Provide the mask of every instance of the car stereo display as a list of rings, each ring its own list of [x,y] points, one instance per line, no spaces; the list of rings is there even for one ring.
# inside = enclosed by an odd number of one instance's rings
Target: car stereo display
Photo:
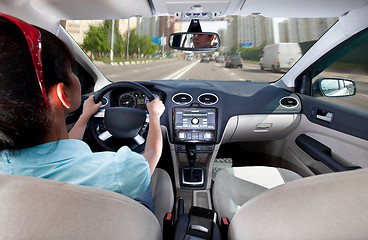
[[[174,140],[182,142],[205,142],[214,141],[216,136],[217,116],[217,108],[173,108],[174,136]]]

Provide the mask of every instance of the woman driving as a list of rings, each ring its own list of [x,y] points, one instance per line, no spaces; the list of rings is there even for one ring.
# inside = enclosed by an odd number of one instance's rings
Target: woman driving
[[[141,155],[131,151],[126,145],[115,152],[105,152],[93,153],[87,144],[81,141],[88,119],[99,109],[100,103],[95,104],[92,97],[85,101],[83,113],[73,129],[68,133],[66,123],[66,119],[69,114],[79,108],[81,101],[81,88],[79,79],[71,72],[75,63],[72,54],[64,43],[54,35],[43,29],[35,27],[0,12],[0,174],[9,174],[30,176],[105,189],[120,193],[133,198],[149,190],[150,178],[159,160],[162,150],[162,137],[160,125],[160,117],[165,109],[163,103],[157,98],[147,104],[150,125],[146,143],[145,152]],[[152,200],[150,196],[142,200],[145,205],[152,209]]]

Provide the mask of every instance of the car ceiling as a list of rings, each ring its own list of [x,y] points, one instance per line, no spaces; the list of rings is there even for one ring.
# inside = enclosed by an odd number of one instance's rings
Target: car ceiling
[[[53,18],[66,20],[71,19],[75,20],[82,19],[90,20],[95,19],[121,19],[136,16],[148,17],[155,16],[174,15],[179,12],[183,13],[200,11],[207,12],[215,12],[218,16],[229,15],[236,15],[247,16],[253,14],[268,17],[338,17],[353,9],[359,8],[368,4],[368,0],[300,0],[204,0],[200,1],[186,0],[134,0],[134,5],[132,0],[21,0],[17,1],[11,0],[1,0],[0,5],[1,9],[5,9],[5,13],[11,14],[21,18],[27,18],[33,14],[41,14],[47,16],[49,20]]]

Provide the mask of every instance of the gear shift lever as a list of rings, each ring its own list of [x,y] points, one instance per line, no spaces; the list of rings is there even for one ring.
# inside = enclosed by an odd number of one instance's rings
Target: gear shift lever
[[[187,156],[190,169],[191,168],[193,168],[195,164],[196,156],[196,149],[195,145],[188,145],[187,148]]]
[[[196,157],[197,159],[197,154],[196,145],[194,144],[189,144],[187,145],[186,146],[186,152],[188,160],[189,167],[186,167],[182,168],[182,178],[183,185],[189,186],[192,187],[203,187],[204,185],[204,176],[203,167],[195,167]]]
[[[190,174],[189,179],[193,179],[193,172],[195,164],[196,156],[196,149],[195,145],[188,145],[187,148],[187,156],[190,170]]]

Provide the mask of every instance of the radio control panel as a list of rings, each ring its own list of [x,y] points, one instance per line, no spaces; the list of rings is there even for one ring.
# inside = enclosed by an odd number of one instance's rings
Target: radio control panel
[[[203,142],[212,143],[216,141],[217,119],[217,108],[203,108],[189,107],[187,108],[173,108],[173,124],[174,140],[177,142]]]

